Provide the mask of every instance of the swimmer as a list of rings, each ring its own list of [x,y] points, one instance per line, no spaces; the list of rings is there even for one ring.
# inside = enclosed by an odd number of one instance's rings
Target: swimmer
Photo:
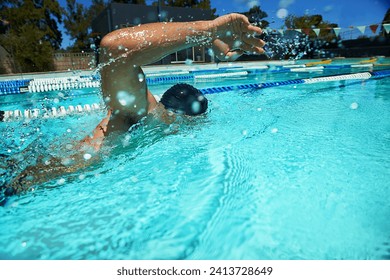
[[[106,35],[101,41],[99,59],[101,63],[101,80],[103,96],[107,106],[107,114],[90,135],[84,138],[79,145],[80,150],[92,149],[96,152],[100,149],[106,137],[112,132],[127,132],[132,125],[137,123],[148,114],[168,124],[173,122],[177,114],[182,114],[194,116],[202,114],[207,110],[208,104],[207,100],[199,90],[187,84],[178,84],[165,91],[159,103],[148,89],[143,71],[141,67],[155,62],[172,53],[194,46],[204,46],[213,50],[215,56],[222,61],[233,61],[245,53],[256,54],[264,53],[263,47],[266,43],[254,36],[262,33],[261,28],[251,25],[246,16],[239,14],[228,14],[209,21],[152,23],[116,30]],[[80,154],[75,154],[73,158],[75,164],[70,167],[63,165],[62,161],[53,159],[49,165],[41,164],[28,168],[16,177],[10,185],[2,187],[6,195],[11,195],[27,189],[29,185],[35,184],[43,180],[47,181],[65,173],[70,173],[87,165]]]
[[[169,54],[188,48],[201,45],[212,49],[216,57],[222,61],[233,61],[245,53],[256,54],[264,53],[263,47],[266,43],[254,36],[263,33],[260,28],[250,24],[249,20],[242,14],[229,14],[210,21],[151,23],[117,30],[108,34],[102,39],[100,47],[102,93],[108,109],[107,117],[97,126],[91,137],[84,138],[84,142],[98,150],[106,136],[113,131],[126,131],[149,113],[167,123],[174,121],[175,113],[183,113],[189,115],[196,115],[204,113],[207,108],[207,100],[198,90],[191,86],[180,84],[173,87],[164,93],[160,102],[158,103],[147,87],[144,74],[141,67],[158,61]]]

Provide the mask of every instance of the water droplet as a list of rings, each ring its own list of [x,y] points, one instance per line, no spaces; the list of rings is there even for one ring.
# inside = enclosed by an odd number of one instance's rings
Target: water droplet
[[[353,109],[354,110],[358,108],[359,107],[358,103],[354,102],[350,105],[350,109]]]
[[[246,136],[248,133],[248,131],[246,130],[244,130],[241,132],[243,136]]]
[[[26,243],[25,241],[21,243],[22,248],[23,247],[26,247],[27,245],[27,241]]]
[[[72,160],[71,162],[71,159],[67,158],[63,158],[62,160],[61,158],[61,163],[66,166],[70,164],[71,164]]]
[[[277,133],[278,131],[278,129],[276,128],[272,128],[271,133]]]
[[[87,153],[86,152],[83,156],[85,160],[87,160],[91,159],[92,155],[91,157],[91,154]]]
[[[191,65],[193,62],[194,61],[190,59],[186,59],[185,62],[186,65]]]
[[[135,101],[135,96],[125,91],[119,91],[117,94],[117,98],[119,102],[122,106],[127,106],[131,104]]]
[[[66,180],[64,178],[60,178],[57,182],[58,185],[62,185],[65,184]]]
[[[142,108],[136,113],[141,116],[142,115],[146,113],[146,109],[144,108]]]
[[[81,180],[85,179],[86,176],[83,174],[81,174],[77,177]]]
[[[199,101],[195,101],[191,103],[192,112],[195,112],[193,113],[198,114],[201,110],[201,103]]]
[[[144,78],[144,74],[143,73],[139,73],[138,76],[139,82],[143,82],[145,77]]]
[[[276,14],[278,18],[283,19],[288,15],[288,10],[286,9],[282,8],[278,10]]]
[[[239,48],[242,44],[243,43],[239,40],[236,40],[233,45],[233,48]]]
[[[136,176],[132,176],[131,179],[132,182],[135,183],[139,181],[137,177]]]

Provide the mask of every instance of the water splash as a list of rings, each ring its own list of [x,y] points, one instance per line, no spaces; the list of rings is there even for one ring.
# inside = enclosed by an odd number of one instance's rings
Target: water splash
[[[320,57],[325,55],[324,47],[329,45],[330,43],[320,39],[316,40],[311,40],[308,35],[303,34],[298,31],[292,30],[285,31],[283,35],[275,30],[261,36],[259,37],[267,43],[263,48],[267,56],[271,59],[291,59],[296,60],[300,59],[304,57]]]

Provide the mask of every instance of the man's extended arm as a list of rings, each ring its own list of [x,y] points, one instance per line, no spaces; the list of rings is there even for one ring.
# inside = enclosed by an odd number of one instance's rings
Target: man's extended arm
[[[137,122],[149,112],[154,109],[156,102],[148,91],[143,72],[141,66],[155,62],[167,55],[180,50],[194,46],[203,45],[211,47],[218,58],[222,60],[234,60],[245,52],[258,53],[263,53],[263,41],[252,36],[261,33],[261,29],[250,24],[245,16],[238,14],[230,14],[211,21],[202,21],[178,23],[171,22],[165,23],[153,23],[117,30],[110,33],[103,38],[101,44],[101,70],[103,95],[107,105],[114,112],[108,130],[126,130],[133,124]]]

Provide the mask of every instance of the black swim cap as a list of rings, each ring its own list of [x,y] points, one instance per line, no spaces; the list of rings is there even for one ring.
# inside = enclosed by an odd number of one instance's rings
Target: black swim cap
[[[165,107],[166,109],[171,110],[177,113],[180,113],[188,115],[198,115],[204,113],[207,109],[208,105],[208,101],[200,91],[194,87],[188,84],[180,83],[168,89],[163,95],[160,101]]]

